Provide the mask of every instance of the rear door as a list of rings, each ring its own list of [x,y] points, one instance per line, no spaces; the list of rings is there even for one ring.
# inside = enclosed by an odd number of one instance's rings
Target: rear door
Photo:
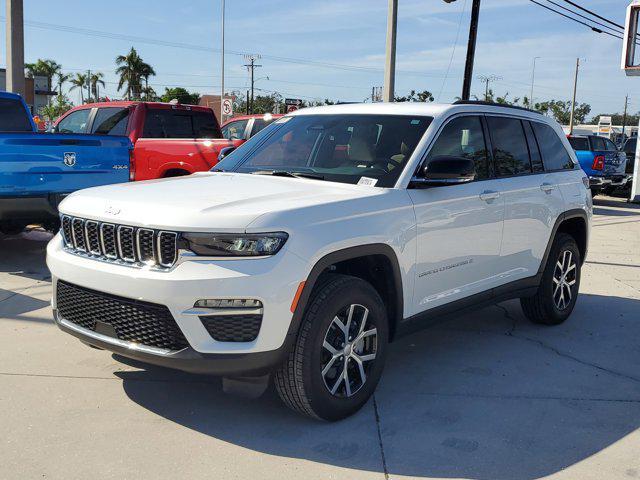
[[[142,134],[135,146],[136,179],[158,178],[168,174],[190,173],[208,170],[216,164],[220,149],[232,144],[223,139],[213,111],[193,110],[188,107],[166,106],[147,107]]]
[[[605,147],[604,153],[605,157],[605,175],[610,176],[621,176],[625,174],[626,160],[626,156],[624,152],[620,151],[612,141],[606,138],[604,139]]]

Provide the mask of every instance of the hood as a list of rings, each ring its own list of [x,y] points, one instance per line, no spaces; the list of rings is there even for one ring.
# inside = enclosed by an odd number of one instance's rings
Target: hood
[[[286,211],[317,205],[322,205],[379,194],[383,189],[309,179],[280,177],[222,172],[205,172],[183,177],[119,184],[82,190],[67,197],[60,205],[60,213],[107,222],[161,229],[200,231],[241,231],[263,214]]]

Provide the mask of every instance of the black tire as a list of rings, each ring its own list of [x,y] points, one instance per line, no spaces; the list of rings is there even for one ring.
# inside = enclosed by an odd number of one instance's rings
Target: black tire
[[[353,414],[363,406],[374,392],[383,370],[388,340],[388,321],[384,303],[375,289],[364,280],[346,275],[328,274],[314,291],[305,312],[297,339],[286,361],[275,375],[275,386],[284,403],[294,410],[309,417],[330,421],[340,420]],[[362,331],[371,332],[375,326],[377,334],[359,342],[347,343],[339,359],[323,346],[326,340],[339,346],[341,340],[335,332],[342,334],[333,318],[343,319],[344,312],[353,307],[351,331],[356,335],[359,324],[355,316],[364,317],[364,311],[369,311]],[[337,384],[328,378],[335,372],[339,380],[338,370],[343,372],[346,364],[349,387],[358,389],[349,393],[344,378]],[[372,351],[376,354],[373,360],[362,363],[360,355]],[[339,387],[333,394],[330,390],[329,384]],[[365,371],[365,381],[360,383],[361,375]],[[328,368],[327,374],[323,376],[323,367]],[[358,364],[363,364],[365,370],[360,370]],[[351,353],[355,354],[356,358],[351,358]],[[330,362],[333,366],[327,367]],[[341,325],[346,326],[346,321]]]
[[[520,299],[521,305],[526,317],[534,323],[546,325],[557,325],[562,323],[570,316],[576,303],[579,290],[582,260],[578,246],[574,238],[566,233],[558,233],[549,254],[538,290],[534,296]],[[561,279],[566,280],[567,285],[559,285],[558,272],[562,270],[558,265],[559,261],[563,263],[568,251],[570,255],[569,260],[575,264],[574,269],[568,272],[565,278],[560,275]],[[570,300],[566,302],[566,296],[570,296]],[[565,302],[560,301],[561,295]],[[560,292],[557,288],[565,290]]]

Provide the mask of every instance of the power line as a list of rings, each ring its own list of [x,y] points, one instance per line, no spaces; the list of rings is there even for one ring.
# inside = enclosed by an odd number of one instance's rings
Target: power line
[[[555,13],[575,22],[583,25],[589,28],[593,31],[597,33],[602,33],[621,40],[624,38],[622,36],[611,33],[607,31],[600,30],[600,29],[594,26],[572,17],[550,7],[539,2],[535,0],[528,0],[539,6]]]
[[[189,50],[221,53],[221,49],[192,44],[154,39],[152,38],[120,34],[98,30],[34,21],[25,20],[24,25],[30,27],[78,34],[87,36],[112,39],[185,49]],[[311,65],[349,71],[357,71],[371,73],[380,73],[384,69],[375,67],[317,61],[291,57],[263,54],[262,58],[278,62],[305,65]],[[397,71],[406,75],[425,77],[430,77],[441,78],[442,75],[414,71],[398,70]],[[250,52],[227,50],[224,55],[231,55],[244,57]],[[6,20],[5,16],[0,16],[0,20]]]
[[[552,4],[579,17],[587,20],[590,22],[598,25],[608,29],[618,34],[622,32],[611,27],[579,13],[572,10],[564,6],[559,4],[552,0],[547,0],[547,2]]]
[[[599,15],[594,12],[583,7],[569,0],[563,0],[567,3],[593,16],[608,23],[617,27],[623,30],[624,30],[624,26],[623,26],[612,21],[606,18]]]
[[[447,80],[450,71],[457,46],[463,18],[465,9],[466,8],[467,0],[464,1],[462,8],[460,12],[456,35],[455,40],[453,47],[452,52],[445,75],[438,94],[437,99],[439,101],[441,95],[445,84]]]

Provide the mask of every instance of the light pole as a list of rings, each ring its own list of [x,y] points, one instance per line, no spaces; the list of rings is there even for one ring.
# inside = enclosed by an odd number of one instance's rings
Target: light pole
[[[24,54],[24,37],[23,14],[23,0],[6,0],[6,89],[7,91],[25,95]]]
[[[531,81],[531,91],[530,95],[529,102],[531,109],[533,109],[533,103],[534,105],[533,98],[534,91],[535,71],[537,58],[538,59],[542,58],[538,56],[537,56],[533,58],[532,76]]]
[[[571,106],[571,112],[569,130],[569,135],[573,134],[574,124],[574,117],[575,113],[576,101],[577,86],[579,70],[580,62],[580,58],[576,58],[576,65],[574,81],[573,98]]]
[[[462,96],[462,100],[466,101],[470,99],[471,84],[472,82],[475,54],[480,7],[480,0],[473,0],[470,26],[466,60]]]
[[[384,77],[383,98],[383,102],[394,102],[395,94],[396,45],[397,27],[398,0],[388,0],[388,10],[387,25],[386,44],[385,67]],[[474,5],[479,11],[480,0],[473,0]],[[452,3],[457,0],[442,0],[446,3]],[[475,53],[475,34],[474,32],[473,50]],[[477,27],[477,17],[478,13],[476,10],[476,15],[475,22]],[[473,66],[471,64],[471,73],[468,74],[472,76],[472,70]],[[467,57],[467,64],[469,61],[469,54]]]
[[[398,0],[388,0],[388,13],[387,24],[386,47],[383,102],[392,102],[394,99],[395,81],[396,47],[397,20]]]
[[[224,86],[225,80],[225,0],[221,0],[221,15],[222,13],[221,34],[222,37],[221,42],[221,51],[222,49],[221,58],[221,84],[220,107],[220,124],[224,123],[224,100],[225,90]]]

